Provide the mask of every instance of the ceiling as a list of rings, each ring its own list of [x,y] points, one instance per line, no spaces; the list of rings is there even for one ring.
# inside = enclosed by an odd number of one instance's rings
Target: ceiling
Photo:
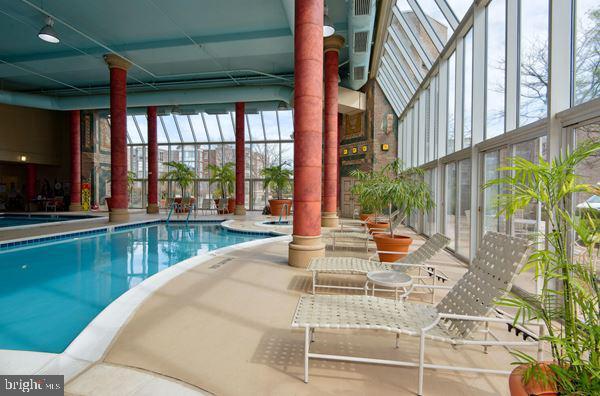
[[[287,0],[101,0],[92,1],[70,0],[0,0],[0,90],[50,94],[54,96],[105,93],[109,82],[108,69],[101,56],[112,51],[134,63],[128,74],[128,90],[150,91],[159,89],[260,84],[293,84],[293,36],[285,6],[294,3]],[[328,0],[329,13],[339,34],[346,35],[348,17],[347,0]],[[58,44],[45,43],[36,36],[44,23],[45,13],[55,17],[55,28],[62,41]],[[341,62],[348,60],[348,52],[345,48],[341,54]]]

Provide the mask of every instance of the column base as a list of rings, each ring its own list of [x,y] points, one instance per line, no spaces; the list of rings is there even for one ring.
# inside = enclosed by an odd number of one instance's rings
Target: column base
[[[325,254],[325,244],[323,244],[321,236],[303,236],[293,235],[293,241],[289,244],[288,263],[291,266],[301,268],[307,268],[311,259],[317,257],[323,257]]]
[[[158,204],[148,204],[147,209],[147,214],[155,214],[159,213],[159,208]]]
[[[339,219],[337,213],[338,212],[324,212],[322,213],[321,222],[321,226],[324,227],[333,228],[337,228],[339,224]]]
[[[125,222],[129,221],[129,213],[128,209],[117,209],[113,208],[109,213],[109,221],[112,222]]]
[[[244,215],[246,214],[246,210],[245,205],[237,205],[236,203],[234,214],[237,215]]]
[[[80,204],[70,204],[69,207],[69,211],[74,212],[78,212],[83,210],[82,205]]]

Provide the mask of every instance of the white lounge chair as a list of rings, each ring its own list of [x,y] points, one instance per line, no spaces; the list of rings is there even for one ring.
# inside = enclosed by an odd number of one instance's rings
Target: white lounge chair
[[[214,212],[216,215],[217,209],[214,205],[214,200],[213,200],[209,198],[204,198],[202,201],[200,209],[203,214],[210,214]]]
[[[489,231],[484,237],[475,257],[467,272],[437,305],[409,302],[401,302],[385,298],[363,295],[307,295],[300,298],[291,324],[292,328],[305,328],[304,381],[308,383],[308,363],[310,358],[341,361],[348,361],[418,368],[418,395],[423,395],[423,372],[425,368],[509,375],[510,371],[467,367],[461,367],[424,363],[425,339],[440,341],[453,345],[481,345],[485,350],[490,346],[538,346],[538,358],[542,358],[542,349],[539,341],[501,341],[488,328],[490,322],[513,323],[511,318],[488,317],[493,308],[495,301],[509,291],[517,270],[527,257],[528,244],[526,240]],[[381,330],[396,333],[396,347],[400,333],[419,338],[419,362],[377,359],[316,353],[310,353],[310,344],[316,328],[337,329]],[[476,327],[485,323],[482,340],[474,337]]]
[[[312,271],[312,293],[315,294],[317,288],[329,288],[359,290],[364,290],[364,287],[350,286],[342,286],[318,284],[318,274],[332,274],[359,275],[366,276],[368,272],[390,270],[407,271],[410,267],[407,265],[420,265],[425,263],[438,253],[442,251],[450,242],[451,239],[442,234],[435,234],[416,250],[393,263],[380,262],[374,259],[378,253],[368,259],[364,259],[352,257],[321,257],[312,259],[309,264],[307,271]],[[427,277],[432,277],[435,285],[435,279],[444,280],[448,278],[442,273],[438,273],[435,267],[429,267],[425,268],[419,267],[419,272],[425,272]]]
[[[365,223],[364,231],[335,231],[331,233],[332,241],[332,249],[335,250],[337,245],[340,241],[354,245],[364,245],[366,251],[368,252],[369,248],[369,242],[372,241],[372,234],[389,232],[389,225],[384,229],[377,229],[369,230]],[[402,220],[398,215],[398,211],[392,212],[392,222],[391,227],[394,229],[400,225]],[[378,217],[374,220],[389,221],[389,218]]]

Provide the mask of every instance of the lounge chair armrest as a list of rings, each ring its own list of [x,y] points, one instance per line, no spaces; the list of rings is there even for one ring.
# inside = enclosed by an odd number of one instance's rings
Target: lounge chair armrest
[[[418,267],[426,269],[431,269],[429,268],[437,269],[443,267],[458,268],[454,265],[434,264],[424,263],[426,264],[413,264],[398,262],[392,262],[391,265],[403,267]]]
[[[513,320],[510,318],[502,318],[494,317],[480,316],[464,315],[448,313],[438,313],[438,317],[441,319],[454,319],[458,320],[477,321],[486,322],[505,323],[512,324]]]

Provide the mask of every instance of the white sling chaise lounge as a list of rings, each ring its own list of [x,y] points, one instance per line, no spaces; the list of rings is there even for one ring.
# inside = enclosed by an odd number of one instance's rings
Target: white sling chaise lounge
[[[397,301],[379,297],[360,295],[308,295],[300,297],[292,322],[292,328],[305,328],[304,382],[308,382],[308,363],[310,358],[330,360],[359,362],[418,368],[418,395],[423,395],[423,370],[427,368],[509,375],[510,371],[433,364],[424,362],[425,339],[440,341],[453,345],[480,345],[485,349],[490,346],[537,346],[540,360],[542,351],[540,341],[501,341],[488,328],[489,322],[513,323],[511,318],[488,317],[494,306],[494,301],[509,291],[517,270],[527,257],[528,244],[526,240],[489,231],[485,236],[469,269],[442,300],[435,306],[428,304]],[[318,328],[345,330],[350,329],[388,331],[396,334],[396,339],[401,334],[420,338],[418,362],[377,359],[315,353],[309,352],[313,331]],[[473,337],[479,324],[485,324],[482,339]],[[488,335],[494,339],[488,341]]]
[[[331,233],[332,241],[332,249],[335,250],[338,242],[343,241],[346,243],[357,245],[364,245],[366,251],[368,252],[369,248],[369,243],[372,239],[372,235],[375,233],[389,232],[389,225],[387,228],[379,230],[380,229],[369,230],[366,224],[368,222],[364,222],[365,226],[362,231],[350,231],[342,229],[341,231],[334,231]],[[390,217],[393,219],[391,226],[394,229],[400,225],[401,219],[398,211],[394,211]],[[376,217],[374,221],[388,221],[388,218]]]
[[[401,271],[405,271],[409,269],[411,265],[420,265],[425,263],[442,250],[450,243],[450,239],[444,235],[437,233],[430,238],[421,246],[418,249],[393,263],[381,262],[373,259],[377,253],[370,259],[364,259],[352,257],[321,257],[312,259],[308,265],[307,270],[312,272],[312,293],[315,294],[317,288],[327,288],[360,290],[364,290],[365,287],[318,284],[318,274],[324,274],[365,275],[372,271],[396,270]],[[432,276],[435,283],[436,278],[443,280],[447,279],[443,273],[437,273],[435,266],[426,268],[419,267],[419,272],[423,271],[427,273],[427,277]]]

